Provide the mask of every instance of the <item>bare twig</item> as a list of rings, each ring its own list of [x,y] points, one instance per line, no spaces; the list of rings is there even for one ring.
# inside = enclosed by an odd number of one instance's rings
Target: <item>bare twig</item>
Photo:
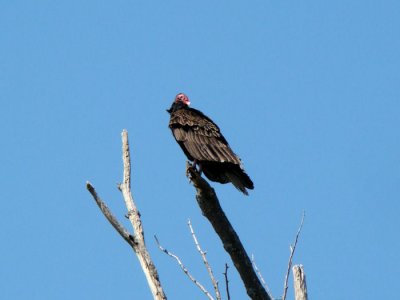
[[[306,281],[306,277],[304,271],[304,269],[302,265],[297,265],[293,266],[294,287],[295,295],[295,300],[306,300],[308,299]]]
[[[190,229],[194,242],[198,251],[202,257],[202,258],[207,270],[210,277],[215,291],[216,297],[216,299],[220,300],[221,299],[220,290],[219,292],[218,282],[215,278],[212,271],[211,266],[210,266],[206,257],[206,252],[202,250],[196,236],[194,231],[190,220],[188,220],[188,225]]]
[[[214,299],[211,294],[210,294],[200,282],[195,279],[184,265],[178,256],[170,252],[165,248],[161,246],[159,242],[157,237],[154,234],[154,237],[158,246],[158,247],[161,251],[165,253],[169,256],[175,259],[182,270],[188,277],[210,300],[214,300]]]
[[[188,162],[187,169],[187,174],[195,188],[197,193],[196,198],[203,215],[208,219],[221,240],[225,249],[230,256],[245,286],[247,294],[251,299],[264,300],[269,300],[271,299],[254,271],[251,261],[246,252],[237,234],[225,214],[220,205],[216,194],[214,190],[205,179],[203,179],[197,171]]]
[[[254,255],[252,253],[252,262],[254,269],[255,270],[263,285],[269,295],[271,299],[273,299],[272,295],[261,273],[256,264]]]
[[[111,224],[126,242],[132,246],[135,243],[134,238],[122,224],[117,220],[108,207],[101,199],[98,195],[95,189],[91,184],[92,183],[88,182],[86,184],[87,191],[88,190],[93,197],[98,206],[104,215]]]
[[[225,272],[223,273],[225,280],[226,290],[227,296],[227,300],[230,300],[229,284],[228,275],[228,268],[229,268],[227,263],[225,263]]]
[[[292,265],[292,261],[295,251],[298,240],[304,221],[305,215],[305,211],[303,211],[301,222],[296,235],[295,241],[293,246],[290,246],[290,255],[287,270],[285,278],[284,286],[284,290],[282,298],[282,300],[285,300],[287,295],[288,283],[288,279],[290,272],[290,270]]]

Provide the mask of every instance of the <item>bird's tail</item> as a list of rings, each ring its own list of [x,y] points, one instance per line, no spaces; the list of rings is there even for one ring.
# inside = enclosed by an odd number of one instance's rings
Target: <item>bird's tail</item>
[[[248,175],[238,166],[237,165],[238,169],[232,170],[225,173],[227,178],[228,177],[230,181],[235,187],[246,195],[248,195],[246,188],[250,189],[254,189],[254,185],[252,181]]]

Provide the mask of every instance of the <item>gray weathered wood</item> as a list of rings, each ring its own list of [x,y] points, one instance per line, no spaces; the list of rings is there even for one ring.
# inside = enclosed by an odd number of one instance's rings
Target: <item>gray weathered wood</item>
[[[306,277],[304,271],[303,265],[294,265],[292,271],[293,271],[294,283],[295,300],[306,300],[308,299],[306,281]]]
[[[131,191],[131,172],[130,155],[128,137],[128,132],[124,129],[122,132],[122,155],[124,168],[123,175],[123,181],[119,187],[123,195],[128,212],[128,217],[133,227],[134,231],[135,244],[133,248],[141,265],[143,271],[145,275],[154,299],[160,300],[167,299],[162,288],[157,271],[146,248],[143,227],[139,212],[135,204]]]
[[[118,187],[122,193],[128,212],[128,217],[133,227],[134,231],[132,236],[115,217],[104,202],[100,198],[92,185],[88,181],[86,186],[104,215],[116,230],[133,249],[140,263],[142,269],[145,275],[154,300],[166,300],[167,298],[163,290],[160,282],[158,273],[145,245],[144,233],[139,211],[136,206],[131,191],[131,171],[130,156],[128,138],[128,134],[126,130],[123,130],[122,135],[122,153],[124,170],[123,173],[123,182]]]

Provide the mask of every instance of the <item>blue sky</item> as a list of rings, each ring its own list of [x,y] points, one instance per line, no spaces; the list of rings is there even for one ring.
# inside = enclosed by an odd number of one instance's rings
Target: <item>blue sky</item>
[[[142,215],[148,248],[158,269],[167,296],[171,299],[201,299],[202,295],[171,259],[158,250],[152,236],[156,233],[162,245],[177,254],[197,278],[211,290],[211,286],[186,224],[189,217],[216,274],[222,282],[225,261],[230,264],[231,292],[235,299],[247,299],[238,276],[208,222],[202,217],[194,197],[194,191],[185,176],[185,158],[167,128],[168,116],[165,110],[178,92],[188,93],[193,107],[201,110],[216,121],[233,148],[241,157],[256,189],[247,198],[229,185],[213,184],[225,210],[249,254],[253,254],[274,296],[281,296],[289,251],[304,208],[306,218],[294,262],[303,264],[307,275],[309,292],[311,299],[395,299],[400,245],[397,233],[399,228],[400,136],[399,132],[400,86],[400,3],[396,1],[219,1],[203,1],[197,4],[181,1],[2,1],[0,12],[0,128],[3,142],[0,151],[2,159],[0,197],[2,201],[0,275],[1,299],[150,299],[150,294],[134,253],[103,218],[84,186],[88,179],[119,218],[124,220],[125,208],[116,185],[122,178],[120,133],[124,127],[129,133],[132,154],[134,197]],[[288,297],[293,296],[291,284]]]

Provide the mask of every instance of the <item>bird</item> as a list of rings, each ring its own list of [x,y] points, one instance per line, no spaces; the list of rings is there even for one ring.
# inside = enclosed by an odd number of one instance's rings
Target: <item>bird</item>
[[[210,181],[217,182],[224,184],[231,182],[236,188],[244,194],[248,195],[247,189],[254,189],[254,185],[252,181],[245,171],[240,158],[234,153],[217,125],[207,116],[200,111],[191,107],[188,96],[183,93],[178,93],[171,106],[167,111],[170,115],[169,126],[176,141],[194,167],[199,166],[199,172],[204,174]]]

